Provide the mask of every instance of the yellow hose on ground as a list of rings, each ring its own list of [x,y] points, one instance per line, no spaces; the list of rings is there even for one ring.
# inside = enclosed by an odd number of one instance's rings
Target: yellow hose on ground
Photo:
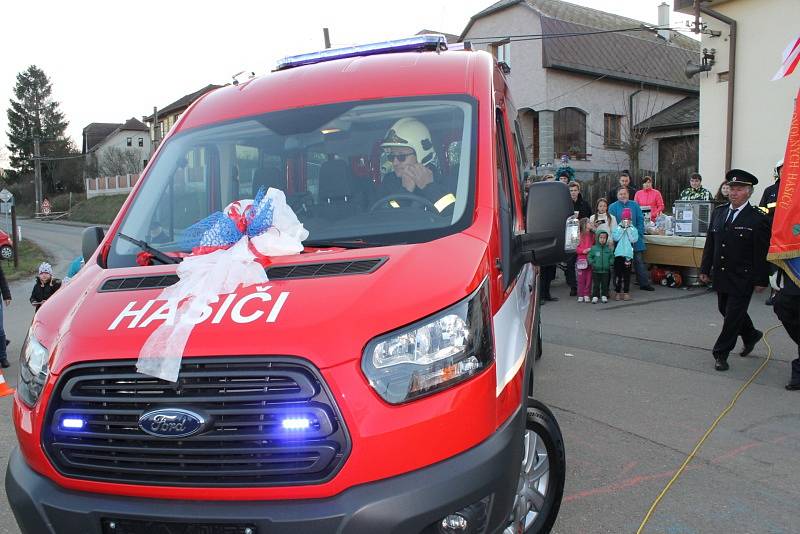
[[[741,386],[728,405],[719,415],[709,427],[679,468],[654,501],[642,521],[635,534],[641,534],[649,521],[658,505],[666,494],[681,475],[707,439],[715,429],[719,423],[728,413],[732,409],[739,398],[750,384],[755,380],[766,366],[771,358],[772,354],[772,348],[768,341],[768,335],[776,329],[783,325],[779,324],[771,327],[764,332],[763,340],[768,349],[767,356],[764,361],[755,371],[748,381]]]

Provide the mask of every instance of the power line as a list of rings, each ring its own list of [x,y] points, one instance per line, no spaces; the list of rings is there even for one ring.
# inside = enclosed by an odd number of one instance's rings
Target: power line
[[[472,42],[481,41],[489,42],[502,41],[511,42],[533,40],[541,40],[553,38],[559,38],[585,36],[603,34],[633,32],[641,32],[639,31],[654,32],[659,30],[682,31],[686,31],[685,29],[656,26],[648,27],[638,26],[636,27],[624,28],[608,30],[600,30],[584,32],[569,32],[541,34],[528,34],[495,36],[483,36],[466,39],[464,40]]]

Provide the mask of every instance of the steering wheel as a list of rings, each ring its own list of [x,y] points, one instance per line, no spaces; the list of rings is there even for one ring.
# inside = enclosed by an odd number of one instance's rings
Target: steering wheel
[[[379,209],[389,209],[391,206],[387,203],[392,200],[406,200],[410,201],[414,204],[420,205],[425,208],[430,208],[430,211],[437,215],[441,215],[432,202],[425,197],[412,193],[398,193],[384,196],[373,203],[369,210],[370,214],[371,213]]]

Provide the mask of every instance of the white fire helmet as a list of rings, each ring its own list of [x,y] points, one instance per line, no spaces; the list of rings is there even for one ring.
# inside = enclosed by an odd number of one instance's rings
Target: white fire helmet
[[[432,162],[436,156],[432,140],[428,129],[423,123],[416,119],[407,117],[399,120],[393,124],[387,133],[381,146],[384,148],[391,147],[407,147],[414,150],[417,160],[420,164],[425,165]]]
[[[781,168],[783,167],[784,163],[784,162],[783,158],[776,162],[774,169],[774,176],[777,180],[780,176]]]

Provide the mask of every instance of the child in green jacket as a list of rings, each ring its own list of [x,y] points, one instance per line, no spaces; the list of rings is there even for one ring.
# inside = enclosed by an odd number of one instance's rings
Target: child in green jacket
[[[614,251],[609,242],[609,236],[607,231],[603,229],[597,229],[597,241],[592,247],[588,255],[588,261],[592,268],[592,303],[597,303],[599,299],[604,303],[608,302],[610,275],[610,271],[614,261]]]

